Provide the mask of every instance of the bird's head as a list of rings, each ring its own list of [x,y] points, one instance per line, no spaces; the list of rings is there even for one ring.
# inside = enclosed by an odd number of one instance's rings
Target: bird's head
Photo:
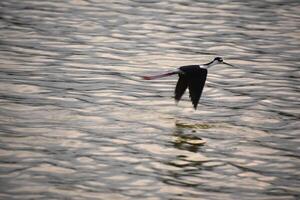
[[[228,63],[224,62],[223,58],[219,57],[215,57],[214,60],[209,63],[206,64],[207,68],[212,66],[215,65],[220,64],[224,64],[230,66],[234,66]]]
[[[217,57],[213,59],[215,60],[214,61],[218,63],[219,65],[219,63],[223,63],[223,59],[221,57]]]

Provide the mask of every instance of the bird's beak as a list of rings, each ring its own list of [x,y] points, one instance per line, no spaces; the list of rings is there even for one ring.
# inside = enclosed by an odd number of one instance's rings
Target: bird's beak
[[[221,63],[229,66],[234,67],[234,66],[228,63],[224,62]]]

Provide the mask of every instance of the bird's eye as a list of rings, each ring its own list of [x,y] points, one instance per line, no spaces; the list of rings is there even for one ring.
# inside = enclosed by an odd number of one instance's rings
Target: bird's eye
[[[219,62],[223,62],[223,59],[220,57],[216,57],[215,60],[217,60]]]

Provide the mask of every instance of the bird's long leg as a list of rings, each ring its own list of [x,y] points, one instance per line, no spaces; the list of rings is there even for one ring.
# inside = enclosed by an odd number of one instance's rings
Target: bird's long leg
[[[178,71],[174,71],[172,72],[166,73],[158,75],[150,76],[140,76],[145,80],[151,80],[165,77],[177,74],[180,72]]]

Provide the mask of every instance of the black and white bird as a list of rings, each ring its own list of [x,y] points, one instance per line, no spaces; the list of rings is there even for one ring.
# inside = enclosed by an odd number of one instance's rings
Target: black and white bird
[[[227,65],[232,66],[231,64],[224,62],[222,58],[220,57],[216,57],[215,59],[210,62],[206,64],[198,65],[190,65],[179,67],[178,70],[158,75],[152,76],[143,76],[141,77],[145,80],[151,80],[160,78],[173,75],[178,74],[179,78],[175,89],[175,102],[179,102],[182,96],[187,88],[189,89],[190,96],[194,109],[196,110],[199,101],[204,87],[207,76],[207,69],[215,65],[219,64],[223,64]]]

